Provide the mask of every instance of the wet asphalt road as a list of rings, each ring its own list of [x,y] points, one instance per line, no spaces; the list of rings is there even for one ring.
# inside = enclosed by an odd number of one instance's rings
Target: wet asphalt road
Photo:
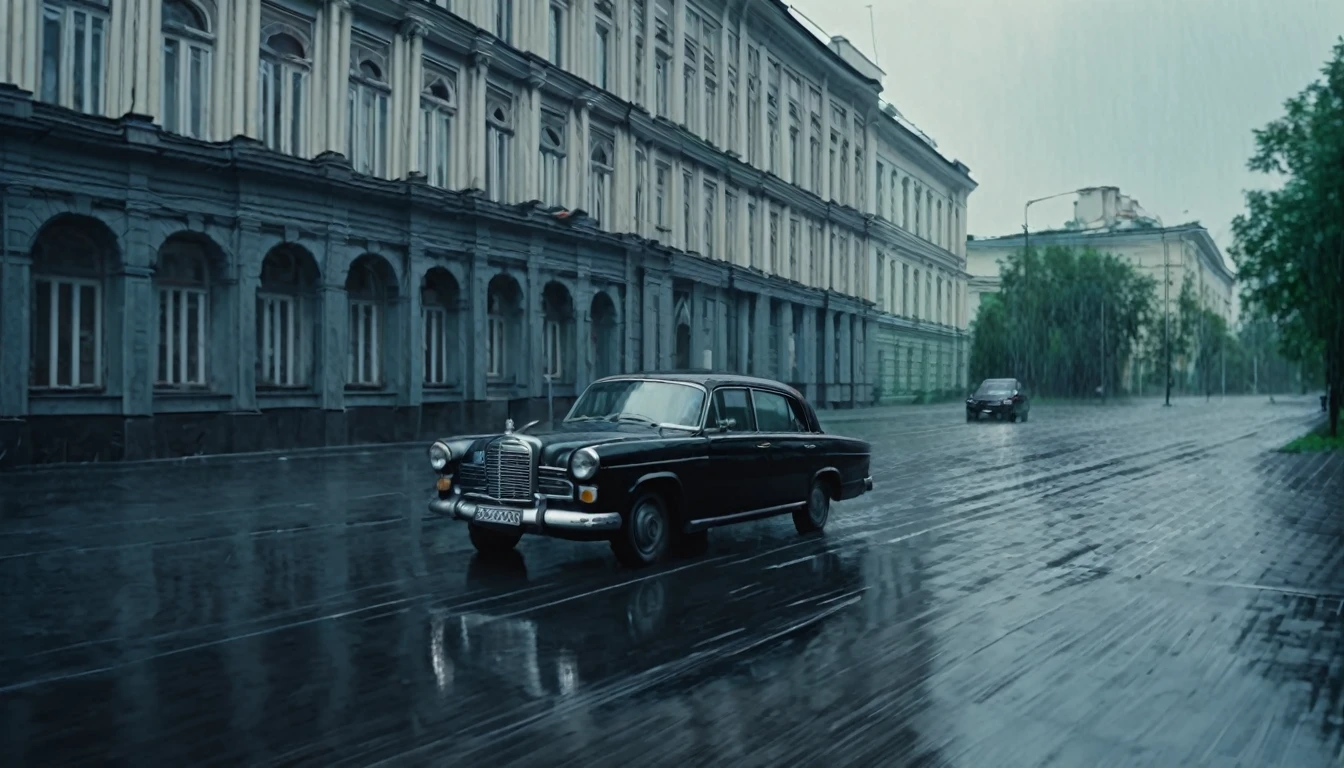
[[[463,526],[422,516],[431,480],[422,449],[380,449],[359,454],[83,468],[0,475],[1,753],[4,765],[933,766],[1311,766],[1339,764],[1344,736],[1344,457],[1294,457],[1269,452],[1320,419],[1309,399],[1218,398],[1125,406],[1038,405],[1029,424],[964,424],[958,405],[892,410],[830,421],[829,428],[873,440],[875,491],[836,507],[825,535],[799,539],[787,518],[714,531],[709,554],[640,573],[619,569],[605,545],[525,538],[516,561],[490,567],[475,559]]]

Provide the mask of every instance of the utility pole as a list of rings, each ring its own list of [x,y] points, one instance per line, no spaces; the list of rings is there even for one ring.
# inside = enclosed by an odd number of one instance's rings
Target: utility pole
[[[1170,303],[1170,290],[1169,249],[1163,233],[1164,261],[1164,334],[1166,381],[1165,390],[1166,394],[1164,406],[1170,407],[1171,386],[1172,382],[1171,375]]]

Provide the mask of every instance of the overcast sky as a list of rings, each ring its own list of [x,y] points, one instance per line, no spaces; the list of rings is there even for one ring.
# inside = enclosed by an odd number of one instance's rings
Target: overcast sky
[[[832,35],[844,35],[871,59],[876,31],[878,64],[886,71],[885,98],[936,141],[943,154],[966,162],[979,186],[969,200],[968,231],[977,236],[1003,235],[1021,229],[1024,201],[1086,186],[1115,185],[1169,225],[1198,219],[1227,252],[1232,217],[1243,210],[1242,190],[1269,184],[1245,168],[1253,147],[1252,130],[1281,115],[1283,101],[1315,79],[1344,27],[1344,0],[785,0]],[[1031,206],[1031,229],[1060,224],[1072,215],[1070,197]]]

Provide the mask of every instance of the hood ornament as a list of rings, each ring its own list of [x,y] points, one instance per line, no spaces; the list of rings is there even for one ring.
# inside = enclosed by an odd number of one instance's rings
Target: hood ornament
[[[511,418],[506,420],[504,432],[507,435],[512,434],[514,430],[514,422]]]

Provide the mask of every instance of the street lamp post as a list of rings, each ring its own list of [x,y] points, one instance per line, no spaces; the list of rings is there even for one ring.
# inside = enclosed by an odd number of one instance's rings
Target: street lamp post
[[[1170,315],[1170,283],[1169,260],[1169,251],[1164,231],[1162,238],[1164,253],[1164,339],[1165,375],[1166,379],[1165,388],[1165,399],[1164,406],[1169,407],[1171,404],[1170,400],[1172,383],[1171,372]]]
[[[1026,259],[1029,252],[1029,209],[1032,204],[1065,196],[1078,194],[1082,192],[1082,188],[1072,190],[1033,199],[1029,199],[1024,205],[1023,227],[1024,239],[1024,246],[1023,250],[1024,262],[1024,270],[1029,263]],[[1036,383],[1033,377],[1028,377],[1028,386],[1034,386]],[[1035,308],[1033,305],[1033,319]]]

